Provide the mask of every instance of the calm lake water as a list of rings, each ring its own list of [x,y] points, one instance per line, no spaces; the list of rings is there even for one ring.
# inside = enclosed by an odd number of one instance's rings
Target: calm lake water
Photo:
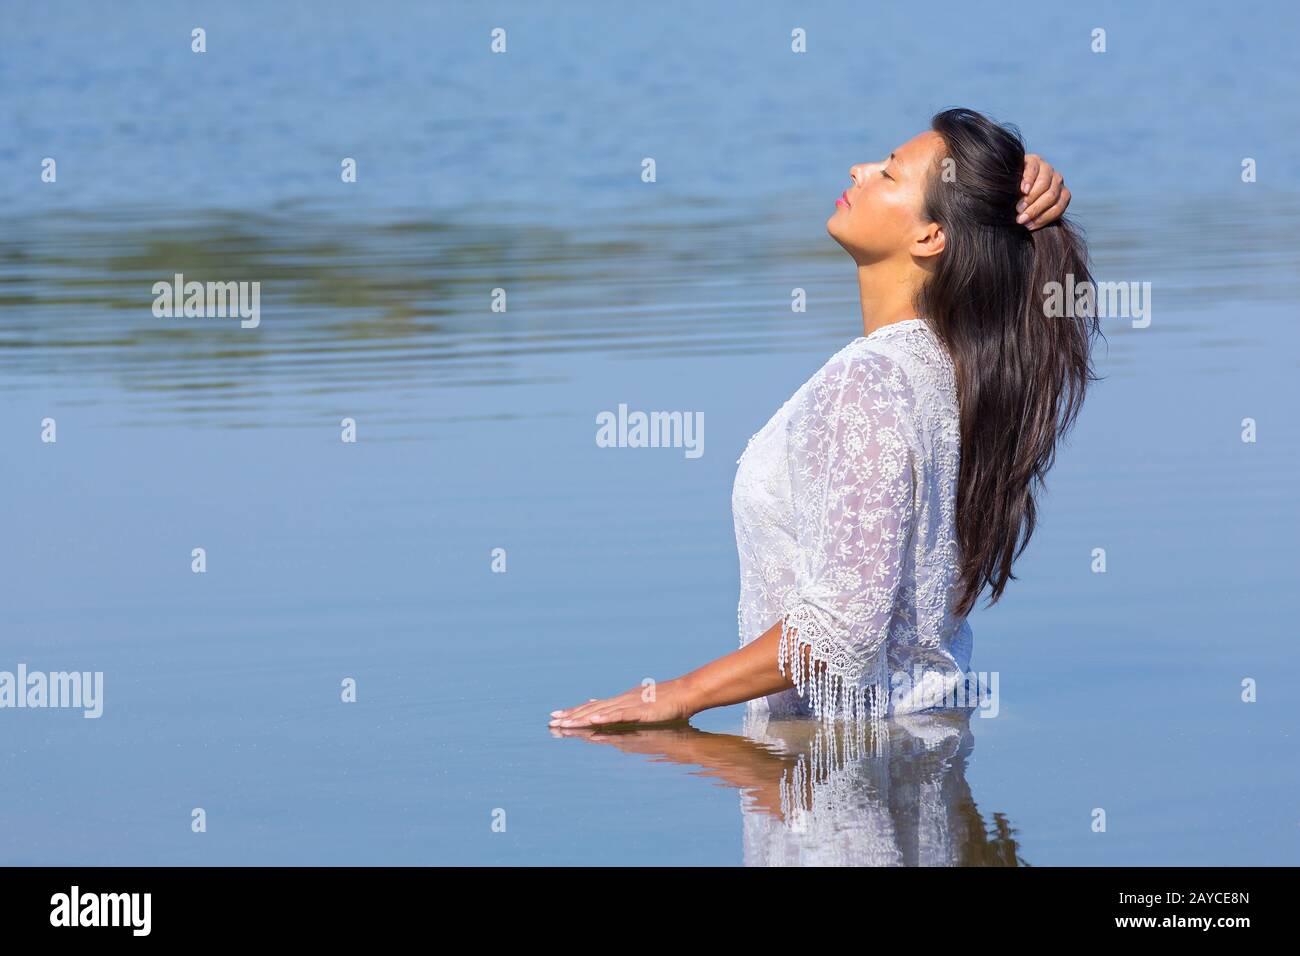
[[[1009,3],[988,14],[954,2],[927,6],[826,4],[811,12],[662,3],[644,7],[414,4],[250,5],[199,14],[167,4],[46,4],[5,10],[0,39],[0,448],[0,669],[103,671],[103,717],[50,709],[0,710],[0,862],[11,864],[1294,864],[1300,859],[1294,614],[1300,390],[1300,113],[1293,5],[1181,5],[1176,21],[1147,9]],[[1031,146],[1065,172],[1101,279],[1152,283],[1150,327],[1104,319],[1098,384],[1051,478],[1040,527],[1001,605],[974,613],[974,669],[1001,675],[998,716],[898,721],[884,750],[859,753],[798,720],[756,725],[739,706],[704,713],[688,728],[579,739],[547,730],[549,710],[681,673],[735,648],[738,576],[729,494],[745,441],[828,356],[862,331],[852,267],[823,227],[852,163],[881,156],[954,104],[1020,123]],[[154,318],[152,285],[174,276],[261,282],[261,320]],[[704,451],[597,448],[595,415],[619,407],[704,412]],[[489,53],[492,28],[506,28],[508,53]],[[808,54],[789,51],[794,27],[808,30]],[[1090,52],[1092,28],[1107,29],[1107,53]],[[342,158],[357,160],[357,183],[340,182]],[[207,30],[207,53],[190,52],[193,27]],[[808,312],[791,312],[791,289],[806,289]],[[340,442],[341,419],[355,419],[358,442]],[[43,158],[57,160],[57,182],[40,181]],[[656,159],[657,183],[641,182],[643,158]],[[357,703],[340,702],[343,679],[356,680]],[[44,418],[57,421],[57,443],[40,441]]]

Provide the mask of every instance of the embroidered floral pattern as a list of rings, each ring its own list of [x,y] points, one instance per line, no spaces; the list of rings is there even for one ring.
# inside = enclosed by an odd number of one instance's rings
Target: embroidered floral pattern
[[[878,734],[891,707],[891,668],[904,667],[924,650],[956,672],[965,666],[948,652],[955,645],[969,651],[969,628],[950,611],[957,595],[959,550],[955,532],[955,503],[959,461],[959,422],[953,365],[939,340],[920,318],[887,326],[844,347],[813,375],[751,440],[739,460],[732,500],[741,572],[738,621],[742,646],[781,621],[781,667],[792,666],[793,691],[767,698],[775,711],[809,712],[826,720],[867,721]]]

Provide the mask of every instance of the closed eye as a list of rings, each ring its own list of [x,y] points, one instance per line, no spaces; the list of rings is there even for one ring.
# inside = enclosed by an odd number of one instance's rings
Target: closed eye
[[[882,169],[881,174],[883,177],[892,181],[893,177],[889,176],[887,172]]]

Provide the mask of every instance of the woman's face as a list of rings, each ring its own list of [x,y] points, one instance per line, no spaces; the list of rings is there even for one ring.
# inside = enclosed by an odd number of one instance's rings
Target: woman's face
[[[853,183],[836,202],[836,210],[827,222],[827,230],[859,264],[866,264],[897,256],[913,255],[927,224],[923,214],[926,187],[936,160],[943,154],[943,139],[936,133],[928,130],[898,147],[884,161],[852,165],[850,172]]]

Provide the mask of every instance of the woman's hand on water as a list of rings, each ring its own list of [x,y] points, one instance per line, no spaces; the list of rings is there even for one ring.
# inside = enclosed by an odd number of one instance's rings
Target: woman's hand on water
[[[686,721],[694,714],[688,692],[678,679],[636,687],[620,695],[604,699],[592,699],[588,703],[568,709],[553,711],[549,725],[558,728],[604,727],[620,724],[653,724]]]
[[[1017,222],[1025,225],[1031,232],[1060,218],[1068,207],[1071,197],[1069,189],[1064,186],[1063,178],[1052,166],[1036,154],[1026,154],[1021,190],[1025,197],[1017,204],[1018,215]]]

